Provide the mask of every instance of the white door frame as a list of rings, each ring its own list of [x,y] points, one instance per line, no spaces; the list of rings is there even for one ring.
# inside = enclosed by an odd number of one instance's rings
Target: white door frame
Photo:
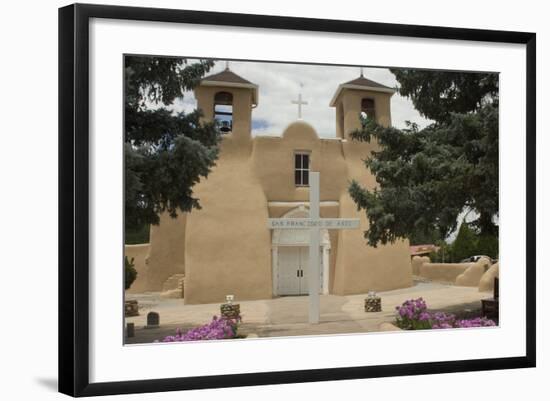
[[[272,270],[273,296],[278,296],[278,259],[279,247],[294,246],[301,246],[299,247],[309,246],[309,241],[289,242],[284,240],[283,233],[288,236],[293,230],[280,230],[274,229],[272,236]],[[330,238],[328,230],[321,230],[321,244],[322,256],[323,278],[321,288],[322,294],[329,294],[330,251]],[[309,213],[306,207],[302,205],[297,208],[291,210],[282,217],[286,218],[301,218],[308,217]]]

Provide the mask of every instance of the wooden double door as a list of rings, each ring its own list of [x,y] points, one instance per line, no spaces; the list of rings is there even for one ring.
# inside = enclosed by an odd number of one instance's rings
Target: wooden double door
[[[309,294],[309,284],[308,280],[309,268],[309,247],[293,246],[279,247],[278,262],[278,295],[305,295]],[[321,265],[319,270],[320,272],[320,278],[319,282],[321,287],[323,282],[323,271],[321,249],[319,260]]]

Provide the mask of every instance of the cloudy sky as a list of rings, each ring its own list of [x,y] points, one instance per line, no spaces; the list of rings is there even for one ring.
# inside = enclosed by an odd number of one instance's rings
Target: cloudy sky
[[[257,62],[243,62],[231,61],[229,65],[230,70],[259,86],[259,106],[252,111],[253,135],[281,135],[285,128],[298,117],[297,106],[292,104],[291,100],[296,100],[301,90],[303,99],[309,103],[302,108],[303,119],[314,127],[321,137],[335,137],[335,109],[328,105],[339,84],[355,79],[360,75],[360,67],[348,67]],[[430,122],[420,116],[413,106],[410,100],[395,94],[391,99],[392,125],[403,129],[407,120],[418,123],[421,128]],[[389,70],[382,68],[363,68],[365,77],[390,87],[395,87],[397,82]],[[175,110],[188,112],[196,107],[196,101],[192,93],[185,93],[184,98],[178,100],[174,106]],[[225,67],[225,61],[218,61],[208,75],[222,71]]]

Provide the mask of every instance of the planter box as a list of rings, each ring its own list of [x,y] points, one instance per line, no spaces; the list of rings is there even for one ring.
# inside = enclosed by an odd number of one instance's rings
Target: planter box
[[[229,319],[236,319],[240,314],[240,304],[222,304],[220,307],[220,312],[221,316],[226,318]]]
[[[136,300],[127,300],[129,301],[125,301],[125,317],[139,316],[138,304],[138,301]]]
[[[381,304],[381,298],[379,297],[367,297],[369,298],[365,298],[365,302],[364,305],[365,312],[380,312],[382,311]]]

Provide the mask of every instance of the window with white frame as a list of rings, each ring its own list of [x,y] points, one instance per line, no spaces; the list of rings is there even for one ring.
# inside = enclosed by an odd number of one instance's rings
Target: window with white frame
[[[309,186],[309,176],[310,156],[310,152],[295,152],[295,170],[294,168],[295,176],[295,186]]]

